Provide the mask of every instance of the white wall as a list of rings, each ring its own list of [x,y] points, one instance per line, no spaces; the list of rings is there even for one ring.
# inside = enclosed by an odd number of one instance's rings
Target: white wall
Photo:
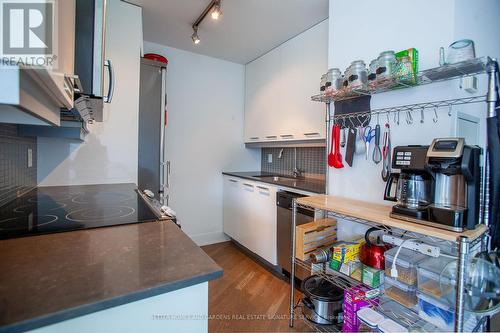
[[[460,0],[413,0],[409,1],[387,0],[330,0],[329,37],[329,67],[338,67],[344,70],[353,60],[362,59],[367,63],[384,50],[401,50],[412,47],[419,49],[420,68],[425,69],[438,66],[440,46],[446,47],[456,39],[471,38],[476,42],[476,56],[500,56],[500,46],[498,35],[500,28],[498,17],[500,10],[500,2],[495,0],[476,1]],[[381,166],[364,160],[364,157],[355,157],[354,167],[338,170],[330,169],[329,194],[382,203],[385,184],[380,177]],[[413,125],[406,125],[403,113],[399,127],[391,121],[393,146],[412,144],[430,144],[433,138],[451,136],[455,134],[457,112],[469,113],[479,117],[484,117],[486,110],[486,104],[453,107],[453,117],[447,117],[447,109],[439,109],[439,120],[437,124],[432,123],[433,111],[427,112],[424,125],[419,123],[420,113],[413,113],[415,121]],[[447,99],[470,96],[459,88],[459,81],[448,82],[377,95],[372,98],[372,108],[409,104],[433,100]],[[485,76],[481,76],[478,94],[484,95],[486,91],[486,83]],[[352,28],[352,22],[359,24],[359,28]],[[386,119],[384,115],[380,120],[382,127]],[[372,121],[372,126],[376,125],[376,117]]]
[[[184,231],[196,242],[200,245],[218,242],[226,239],[223,233],[222,201],[223,180],[221,171],[253,171],[260,170],[260,150],[249,150],[244,148],[244,66],[152,43],[145,42],[145,51],[163,54],[169,59],[167,79],[168,106],[167,159],[171,161],[171,197],[170,204],[177,214]]]
[[[89,126],[91,132],[83,143],[57,138],[38,138],[38,181],[40,186],[74,185],[116,183],[137,183],[139,83],[140,73],[140,53],[142,45],[142,8],[117,0],[112,0],[107,2],[108,9],[106,57],[111,59],[115,68],[116,80],[116,85],[113,104],[106,104],[104,112],[104,122],[94,124]]]

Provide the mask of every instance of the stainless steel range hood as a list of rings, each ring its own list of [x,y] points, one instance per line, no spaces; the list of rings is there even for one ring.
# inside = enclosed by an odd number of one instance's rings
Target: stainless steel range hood
[[[76,0],[75,61],[75,74],[79,77],[82,86],[82,90],[79,94],[75,94],[75,107],[80,114],[89,116],[91,121],[103,122],[103,103],[111,103],[115,84],[113,66],[111,60],[105,59],[105,38],[106,16],[106,0]],[[105,75],[108,75],[108,86],[105,88]]]

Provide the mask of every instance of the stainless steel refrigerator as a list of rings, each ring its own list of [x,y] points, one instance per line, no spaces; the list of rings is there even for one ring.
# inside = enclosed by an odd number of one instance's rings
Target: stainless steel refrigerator
[[[143,191],[148,190],[152,191],[161,204],[168,205],[169,198],[168,185],[169,164],[166,160],[165,151],[165,145],[167,125],[167,103],[166,84],[167,64],[143,58],[141,62],[140,85],[139,124],[138,174],[138,188]]]

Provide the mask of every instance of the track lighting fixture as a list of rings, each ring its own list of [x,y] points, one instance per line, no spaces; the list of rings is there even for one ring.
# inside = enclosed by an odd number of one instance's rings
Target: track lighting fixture
[[[201,40],[200,39],[198,35],[198,27],[209,13],[211,14],[212,19],[217,20],[222,16],[222,12],[221,7],[222,0],[212,0],[208,6],[207,6],[203,12],[193,24],[192,27],[194,32],[193,33],[191,37],[194,44],[199,44]]]
[[[211,15],[212,19],[216,20],[220,19],[219,18],[222,14],[221,5],[221,1],[219,0],[213,6],[212,12]]]
[[[192,38],[193,43],[197,45],[198,44],[199,44],[201,40],[200,39],[198,35],[198,27],[193,27],[194,31],[191,38]]]

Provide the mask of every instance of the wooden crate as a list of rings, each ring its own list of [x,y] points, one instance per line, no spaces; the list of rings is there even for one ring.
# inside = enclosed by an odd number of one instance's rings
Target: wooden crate
[[[309,259],[310,253],[319,248],[331,245],[337,240],[337,219],[327,218],[318,220],[302,225],[296,226],[296,258],[304,261]]]

